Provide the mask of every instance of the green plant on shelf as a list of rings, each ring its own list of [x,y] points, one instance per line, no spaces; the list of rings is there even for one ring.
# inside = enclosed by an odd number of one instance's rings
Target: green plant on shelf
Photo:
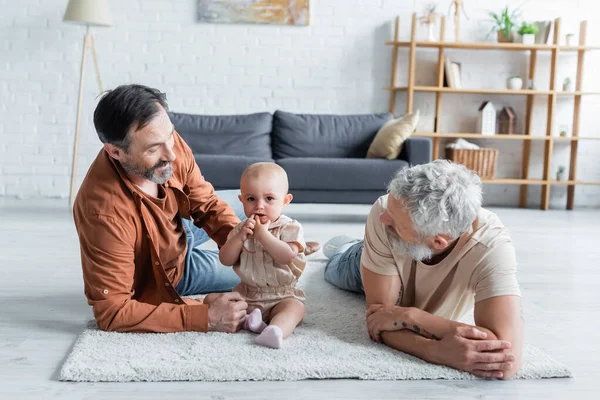
[[[564,180],[564,176],[566,171],[566,168],[563,166],[559,166],[557,170],[556,179],[558,181],[562,181]]]
[[[520,27],[518,31],[519,34],[522,35],[529,34],[533,34],[537,33],[538,29],[537,28],[534,24],[523,22]]]
[[[501,32],[503,37],[504,37],[505,41],[510,41],[514,28],[517,26],[520,13],[519,13],[518,9],[510,12],[507,5],[501,13],[496,13],[489,10],[488,14],[491,18],[488,20],[493,25],[488,37],[497,32]]]

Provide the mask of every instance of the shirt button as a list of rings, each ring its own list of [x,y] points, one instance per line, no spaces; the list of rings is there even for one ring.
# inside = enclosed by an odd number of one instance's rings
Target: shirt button
[[[179,302],[179,299],[177,299],[173,300],[177,303]]]
[[[167,286],[168,288],[169,284],[168,282],[167,282],[165,282],[165,286]]]
[[[103,291],[104,294],[108,294],[110,292],[106,289],[104,290]]]
[[[159,262],[157,261],[156,260],[155,265],[159,265]]]

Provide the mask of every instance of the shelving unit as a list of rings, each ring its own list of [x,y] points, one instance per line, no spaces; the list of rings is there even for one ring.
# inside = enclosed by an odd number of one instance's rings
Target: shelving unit
[[[600,50],[600,46],[586,46],[587,21],[580,22],[579,46],[559,46],[560,30],[560,18],[555,19],[553,40],[552,44],[542,44],[526,45],[518,43],[469,43],[444,41],[445,17],[441,19],[440,42],[416,41],[417,16],[415,12],[412,16],[411,41],[399,41],[399,16],[395,21],[394,40],[385,43],[393,47],[391,86],[384,88],[390,92],[390,112],[395,114],[397,93],[407,92],[406,112],[412,112],[415,92],[430,92],[435,94],[435,124],[433,133],[416,133],[412,136],[431,137],[433,144],[433,159],[439,158],[440,140],[448,138],[460,138],[506,140],[523,140],[523,149],[521,178],[511,179],[490,179],[482,182],[492,184],[520,184],[520,197],[519,206],[523,208],[527,206],[528,185],[542,185],[541,210],[549,209],[550,189],[551,185],[567,185],[567,209],[572,210],[574,206],[575,185],[600,185],[600,182],[577,181],[576,176],[577,152],[579,140],[600,140],[600,137],[579,137],[581,98],[586,95],[600,95],[600,92],[583,92],[582,87],[583,67],[585,51]],[[511,90],[505,89],[451,88],[443,86],[445,49],[518,51],[529,51],[529,79],[534,79],[538,52],[546,51],[551,53],[549,90]],[[440,133],[442,97],[445,93],[449,94],[462,93],[466,94],[513,95],[525,95],[527,99],[526,107],[525,130],[522,134],[504,135],[506,134],[484,135],[473,133]],[[415,86],[416,52],[417,48],[432,48],[438,50],[437,75],[437,86]],[[574,96],[574,105],[572,137],[553,137],[554,111],[558,96]],[[561,52],[578,52],[577,69],[574,92],[567,92],[556,90],[556,74],[558,57]],[[569,178],[565,181],[552,180],[550,171],[554,142],[570,142]],[[545,136],[532,136],[532,120],[534,100],[535,96],[546,96],[548,104],[546,131]],[[532,141],[544,141],[543,179],[529,179],[529,168]],[[409,48],[408,86],[402,87],[398,86],[398,53],[400,48]]]

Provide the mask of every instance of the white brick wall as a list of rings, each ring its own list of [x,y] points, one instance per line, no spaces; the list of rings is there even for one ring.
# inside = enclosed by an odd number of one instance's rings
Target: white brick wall
[[[383,44],[392,38],[392,21],[397,14],[401,17],[400,35],[404,40],[410,36],[410,16],[413,11],[422,12],[427,1],[385,0],[313,0],[311,6],[311,26],[305,27],[205,24],[195,22],[195,0],[110,0],[114,27],[93,29],[105,89],[132,82],[153,86],[167,92],[171,110],[193,113],[226,114],[277,110],[313,113],[362,113],[387,111],[389,96],[382,88],[390,84],[391,48]],[[67,0],[0,0],[0,196],[39,197],[68,197],[83,27],[61,22]],[[463,64],[463,85],[475,87],[503,87],[506,75],[527,73],[525,53],[473,52],[456,51],[449,54]],[[538,20],[563,17],[563,32],[576,31],[578,19],[589,17],[588,41],[598,44],[596,0],[529,0],[523,7],[525,18]],[[517,108],[521,130],[524,117],[524,98],[509,96],[445,95],[442,119],[445,131],[474,131],[478,103],[489,98],[498,106],[511,104]],[[98,93],[91,59],[87,61],[81,152],[78,174],[79,182],[101,147],[91,123]],[[470,20],[461,21],[461,38],[466,41],[484,40],[488,28],[481,23],[486,11],[505,5],[491,0],[465,3]],[[578,179],[600,181],[600,142],[580,141]],[[520,169],[521,142],[480,141],[501,148],[499,177],[516,177]],[[487,204],[514,205],[518,202],[518,186],[489,186],[485,187]],[[585,97],[583,104],[581,135],[596,136],[598,97]],[[437,55],[432,51],[420,52],[416,81],[426,84],[433,82]],[[577,206],[600,206],[600,187],[582,186],[575,191]],[[593,71],[598,65],[598,55],[589,53],[586,60],[585,89],[600,91],[600,83]],[[572,99],[561,98],[557,104],[556,125],[572,125]],[[417,93],[414,104],[422,111],[424,127],[434,110],[434,95]],[[540,95],[536,100],[534,134],[545,134],[546,98]],[[547,87],[549,55],[541,53],[538,58],[538,87]],[[559,82],[567,75],[574,75],[575,55],[563,55],[560,59]],[[534,142],[531,172],[534,177],[541,176],[543,146]],[[565,162],[569,152],[568,144],[556,144],[552,171]],[[552,206],[563,208],[566,201],[566,187],[552,187]],[[407,50],[400,51],[401,82],[406,79]],[[539,204],[540,187],[531,186],[531,206]],[[404,95],[398,95],[399,111],[405,108]],[[450,18],[446,35],[452,37],[453,27]],[[447,12],[448,1],[443,1],[438,10]],[[421,27],[417,32],[422,39],[426,33]],[[508,1],[514,7],[523,2]]]

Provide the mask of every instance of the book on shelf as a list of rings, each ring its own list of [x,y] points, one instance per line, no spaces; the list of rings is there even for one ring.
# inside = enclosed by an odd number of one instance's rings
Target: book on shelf
[[[461,75],[461,63],[451,61],[447,56],[444,63],[444,87],[460,89],[462,88]]]

